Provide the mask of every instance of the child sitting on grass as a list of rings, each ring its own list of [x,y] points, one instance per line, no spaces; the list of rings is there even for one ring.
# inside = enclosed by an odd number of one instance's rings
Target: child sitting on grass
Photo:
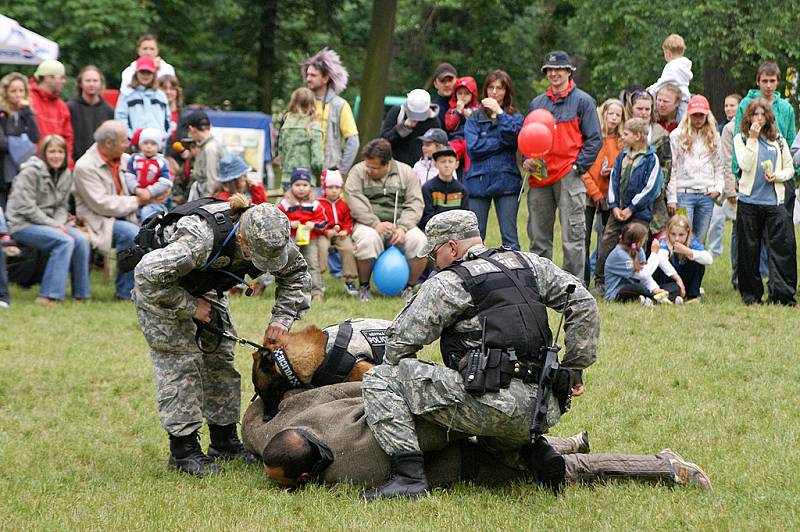
[[[431,128],[423,135],[418,137],[422,144],[422,157],[414,164],[413,171],[420,181],[421,186],[438,174],[432,158],[432,154],[436,151],[448,145],[448,137],[444,130],[437,128]]]
[[[683,303],[685,289],[681,278],[668,260],[661,260],[658,255],[659,243],[654,239],[650,261],[646,262],[644,250],[648,237],[648,228],[643,224],[636,222],[626,225],[619,239],[619,243],[609,255],[606,264],[606,281],[604,298],[610,301],[628,302],[637,300],[645,306],[652,306],[653,302],[668,304],[673,301],[678,304]],[[657,267],[672,281],[659,285],[652,276]]]
[[[137,131],[138,135],[137,146],[138,152],[133,154],[130,158],[127,171],[125,175],[127,187],[131,195],[135,195],[136,190],[140,188],[146,188],[152,197],[161,196],[172,189],[172,178],[167,160],[160,152],[163,140],[161,132],[154,128],[145,128]],[[160,202],[154,202],[141,206],[137,212],[140,222],[143,222],[152,216],[165,212],[165,205]]]
[[[233,194],[249,192],[251,203],[256,205],[267,202],[267,198],[262,181],[254,174],[251,178],[248,174],[250,168],[244,160],[238,155],[229,154],[222,158],[219,165],[219,172],[211,195],[215,198],[228,201]]]
[[[317,238],[320,271],[323,275],[328,269],[328,254],[332,243],[340,255],[342,263],[342,275],[344,279],[346,292],[354,297],[359,293],[356,281],[358,276],[353,244],[351,237],[353,222],[349,207],[341,195],[343,184],[341,173],[337,170],[328,170],[323,173],[323,185],[324,195],[319,201],[324,211],[327,224]]]
[[[658,254],[660,261],[669,261],[685,284],[685,302],[698,302],[701,295],[701,286],[705,271],[705,267],[713,262],[711,254],[693,237],[690,225],[687,218],[681,214],[677,214],[669,220],[666,230],[666,238],[661,239]],[[655,271],[654,278],[659,284],[668,282],[668,278],[660,271]],[[652,261],[654,255],[650,255]]]
[[[322,206],[315,198],[316,194],[311,185],[311,174],[307,167],[297,167],[292,170],[290,187],[278,205],[279,209],[285,213],[290,222],[291,235],[306,261],[312,280],[312,301],[321,301],[324,289],[319,263],[318,248],[315,241],[327,224]]]
[[[422,188],[422,193],[424,201],[424,210],[418,226],[424,231],[426,224],[434,215],[454,209],[461,209],[468,210],[468,193],[464,185],[457,180],[456,170],[459,164],[456,152],[452,147],[448,146],[433,153],[432,156],[438,172],[437,176],[426,183]]]
[[[635,222],[648,226],[653,218],[653,205],[660,193],[663,183],[663,175],[654,146],[648,146],[649,121],[641,118],[631,118],[625,122],[622,132],[621,139],[625,147],[616,158],[610,178],[608,190],[608,203],[612,216],[609,217],[599,247],[595,276],[596,293],[603,293],[605,263],[609,254],[619,241],[619,237],[626,225]]]

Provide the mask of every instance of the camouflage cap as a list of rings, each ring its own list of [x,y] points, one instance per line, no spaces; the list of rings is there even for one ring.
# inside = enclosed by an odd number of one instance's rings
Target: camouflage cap
[[[434,216],[428,221],[425,228],[425,232],[427,239],[427,243],[418,254],[418,258],[424,258],[437,246],[452,240],[456,241],[468,239],[481,236],[476,215],[471,211],[457,209],[441,213]]]
[[[242,235],[246,241],[253,264],[260,270],[264,272],[278,271],[288,263],[288,253],[287,246],[290,236],[289,220],[275,205],[264,203],[250,208],[241,217],[240,224]]]

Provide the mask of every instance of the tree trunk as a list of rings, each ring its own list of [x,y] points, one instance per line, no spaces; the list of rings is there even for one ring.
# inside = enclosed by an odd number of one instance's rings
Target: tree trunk
[[[277,0],[265,0],[262,5],[261,12],[261,21],[259,35],[259,49],[257,63],[257,80],[260,91],[259,102],[259,109],[266,114],[272,114],[272,100],[273,96],[272,83],[275,72],[275,37],[277,29]]]
[[[369,42],[361,86],[361,101],[357,125],[362,145],[368,141],[379,136],[381,121],[383,117],[383,102],[387,84],[391,56],[397,4],[397,0],[373,0],[373,8]]]
[[[727,95],[736,92],[737,88],[734,82],[725,76],[725,72],[729,72],[729,65],[722,64],[720,58],[716,58],[712,60],[706,60],[703,70],[703,82],[704,94],[710,103],[711,109],[718,123],[720,123],[726,120],[724,112],[724,100]]]

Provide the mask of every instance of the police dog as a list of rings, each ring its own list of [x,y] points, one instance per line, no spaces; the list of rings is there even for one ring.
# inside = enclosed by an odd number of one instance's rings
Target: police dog
[[[277,413],[279,404],[284,394],[292,389],[316,387],[337,382],[361,381],[364,374],[375,365],[382,362],[386,330],[391,322],[377,319],[354,319],[320,329],[312,325],[301,331],[288,333],[278,340],[253,353],[252,379],[256,396],[261,397],[264,407],[264,420],[271,419]]]

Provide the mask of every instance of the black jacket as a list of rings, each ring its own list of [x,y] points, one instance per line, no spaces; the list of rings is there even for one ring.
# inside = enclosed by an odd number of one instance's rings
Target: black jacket
[[[395,106],[389,110],[384,119],[381,133],[381,137],[389,141],[392,146],[393,158],[412,167],[422,157],[422,142],[417,138],[423,135],[430,129],[441,127],[438,117],[438,110],[435,106],[431,106],[433,116],[423,121],[417,123],[415,127],[408,134],[404,135],[408,130],[402,123],[398,125],[398,116],[402,106]]]
[[[11,183],[17,172],[12,169],[13,165],[10,160],[6,161],[9,156],[8,151],[8,136],[20,136],[24,133],[28,135],[30,141],[34,143],[38,143],[41,137],[35,118],[33,111],[28,105],[20,109],[13,118],[5,110],[0,110],[0,188],[6,183]]]
[[[72,156],[74,161],[77,161],[88,149],[94,142],[93,136],[95,131],[103,122],[114,118],[114,111],[112,107],[101,98],[97,104],[92,105],[87,102],[79,95],[74,95],[67,103],[70,112],[74,138],[73,152]]]
[[[469,210],[468,203],[469,196],[465,186],[461,182],[456,179],[446,182],[436,176],[425,183],[422,187],[422,193],[424,201],[424,210],[420,221],[418,227],[424,231],[426,225],[430,218],[437,214],[455,209],[460,209]]]

